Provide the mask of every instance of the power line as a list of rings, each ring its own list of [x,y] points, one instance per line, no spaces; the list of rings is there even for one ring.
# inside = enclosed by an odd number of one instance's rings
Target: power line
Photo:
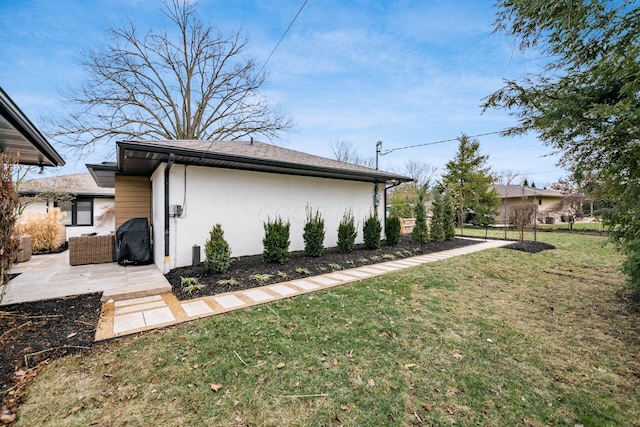
[[[384,152],[380,152],[380,155],[385,155],[396,151],[425,146],[438,144],[455,141],[460,138],[453,138],[451,139],[443,140],[425,143],[412,145],[408,146],[395,148],[388,150]],[[494,131],[486,133],[474,135],[470,135],[467,137],[472,138],[502,133],[505,131]]]
[[[303,3],[294,17],[271,52],[260,69],[258,73],[258,75],[262,72],[266,65],[269,61],[272,56],[281,43],[288,32],[306,5],[308,1],[309,0],[304,0],[304,2]]]

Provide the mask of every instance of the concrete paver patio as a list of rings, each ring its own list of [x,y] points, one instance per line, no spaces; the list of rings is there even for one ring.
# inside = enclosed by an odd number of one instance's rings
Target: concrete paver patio
[[[6,285],[5,294],[0,305],[42,300],[89,293],[102,292],[102,301],[128,299],[171,292],[171,286],[159,269],[155,265],[133,266],[121,266],[114,262],[110,263],[70,266],[67,251],[58,254],[42,255],[33,256],[28,262],[16,264],[10,273],[21,273]]]

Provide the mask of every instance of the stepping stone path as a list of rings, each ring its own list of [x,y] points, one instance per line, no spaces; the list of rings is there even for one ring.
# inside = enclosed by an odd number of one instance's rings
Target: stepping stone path
[[[350,269],[250,289],[192,299],[187,301],[180,301],[171,293],[113,302],[109,301],[103,304],[102,311],[96,334],[96,341],[117,337],[215,315],[295,296],[352,282],[427,263],[508,245],[511,241],[493,240],[461,248]]]

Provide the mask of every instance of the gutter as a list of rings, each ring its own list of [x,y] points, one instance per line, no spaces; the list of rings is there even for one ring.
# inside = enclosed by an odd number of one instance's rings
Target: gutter
[[[169,174],[176,157],[174,153],[170,153],[167,165],[164,171],[164,269],[167,274],[170,260],[170,231],[169,208],[169,191],[170,187],[169,182]]]

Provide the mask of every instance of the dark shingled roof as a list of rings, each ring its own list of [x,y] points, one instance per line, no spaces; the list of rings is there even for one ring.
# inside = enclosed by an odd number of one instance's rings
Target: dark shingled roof
[[[391,181],[402,182],[412,181],[412,178],[331,159],[256,141],[210,141],[174,140],[170,141],[118,141],[118,165],[86,165],[100,186],[111,186],[111,176],[116,172],[128,175],[138,175],[149,176],[160,163],[167,162],[170,154],[175,154],[175,163],[184,164],[274,173],[382,183]]]

